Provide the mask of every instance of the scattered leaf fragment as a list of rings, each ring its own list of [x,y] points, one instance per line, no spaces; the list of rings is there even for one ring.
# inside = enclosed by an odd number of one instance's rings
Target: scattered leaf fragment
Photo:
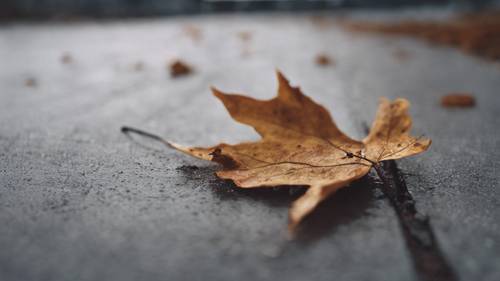
[[[176,77],[185,76],[191,74],[193,71],[192,67],[188,65],[184,62],[180,60],[175,60],[169,65],[170,73],[171,77],[176,78]]]
[[[241,57],[245,58],[250,57],[252,53],[253,53],[249,44],[252,38],[252,32],[250,31],[241,31],[236,34],[239,39],[241,40],[243,44],[243,48],[241,53]]]
[[[441,98],[441,105],[444,107],[472,107],[476,104],[474,96],[468,93],[451,93]]]
[[[335,22],[331,19],[327,17],[319,15],[314,15],[316,16],[311,16],[310,19],[311,23],[319,29],[325,30],[326,29],[330,28],[334,23]]]
[[[309,187],[307,192],[292,204],[289,214],[289,229],[293,230],[305,216],[312,212],[320,202],[343,187],[367,174],[373,166],[384,160],[398,159],[423,152],[429,147],[431,140],[420,137],[413,137],[409,133],[412,122],[408,113],[409,103],[406,99],[397,99],[391,102],[385,98],[381,99],[379,109],[369,134],[362,142],[352,139],[340,131],[326,109],[303,94],[299,88],[291,86],[286,78],[278,71],[278,96],[270,100],[259,100],[236,94],[226,94],[212,87],[213,94],[222,101],[232,118],[239,122],[253,127],[262,137],[259,141],[238,143],[234,145],[222,143],[211,147],[189,147],[169,142],[171,147],[198,158],[216,162],[224,168],[216,173],[219,178],[232,180],[240,188],[252,188],[296,185]]]
[[[30,77],[25,80],[25,86],[33,88],[37,86],[37,81],[34,77]]]
[[[500,40],[496,39],[500,37],[500,10],[474,13],[456,16],[446,21],[424,21],[412,20],[388,23],[378,22],[344,21],[342,25],[351,31],[362,32],[371,32],[392,35],[405,35],[423,39],[432,43],[456,47],[467,53],[476,55],[491,60],[500,60]]]
[[[73,58],[70,53],[64,53],[61,57],[61,63],[65,64],[69,64],[73,62]]]
[[[249,31],[241,31],[237,33],[238,38],[242,41],[245,42],[249,42],[252,38],[252,33]]]
[[[328,55],[324,54],[318,54],[315,59],[316,64],[320,66],[328,66],[334,64],[333,60]]]
[[[183,32],[190,38],[195,42],[197,42],[201,41],[202,37],[202,32],[200,28],[195,25],[191,24],[190,24],[183,26]]]

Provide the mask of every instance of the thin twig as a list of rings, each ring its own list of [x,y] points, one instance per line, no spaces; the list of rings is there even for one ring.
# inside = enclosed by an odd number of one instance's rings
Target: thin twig
[[[421,214],[417,211],[415,202],[412,196],[409,192],[402,176],[399,172],[395,161],[390,160],[374,166],[375,171],[382,182],[380,188],[386,197],[388,198],[396,213],[408,248],[411,254],[413,263],[415,267],[417,274],[422,281],[457,281],[458,278],[451,267],[447,262],[439,247],[438,242],[435,237],[433,229],[428,217]]]
[[[402,175],[397,166],[396,161],[392,160],[387,160],[373,166],[381,182],[379,186],[384,195],[388,198],[398,217],[399,222],[407,246],[411,254],[412,260],[417,274],[422,281],[458,281],[459,279],[443,255],[434,234],[432,226],[428,217],[419,213],[416,208],[416,203],[408,189]],[[363,121],[362,126],[367,135],[370,129],[367,124]]]

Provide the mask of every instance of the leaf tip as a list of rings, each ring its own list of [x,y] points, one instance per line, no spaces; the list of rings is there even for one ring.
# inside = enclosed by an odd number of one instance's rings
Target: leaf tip
[[[279,69],[276,69],[276,75],[278,82],[279,86],[285,85],[289,87],[290,87],[290,85],[289,81]]]
[[[286,81],[286,79],[281,70],[277,68],[275,70],[277,78],[279,79],[277,80],[285,79]]]
[[[221,91],[214,86],[210,86],[210,89],[213,95],[220,98],[221,95],[223,94],[222,91]]]
[[[288,225],[287,229],[288,231],[288,237],[291,241],[292,240],[295,238],[298,231],[300,220],[294,219],[291,215],[290,211],[289,213],[288,220]]]
[[[293,235],[296,232],[299,225],[302,220],[315,208],[319,201],[317,195],[319,195],[316,188],[310,187],[306,193],[306,194],[301,197],[294,202],[289,210],[288,217],[289,224],[288,225],[288,232]]]
[[[278,82],[278,96],[285,99],[289,99],[294,100],[302,98],[303,96],[302,92],[301,92],[299,87],[295,87],[291,85],[289,80],[283,75],[281,71],[277,70],[276,69],[276,73]]]
[[[432,140],[429,138],[424,138],[426,139],[422,140],[422,146],[423,144],[424,151],[428,149],[431,145],[432,144]]]

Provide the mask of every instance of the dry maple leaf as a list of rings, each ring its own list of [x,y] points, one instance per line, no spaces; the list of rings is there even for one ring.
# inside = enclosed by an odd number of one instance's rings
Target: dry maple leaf
[[[339,189],[364,176],[381,161],[400,158],[424,152],[431,143],[430,139],[418,138],[408,135],[412,122],[408,113],[409,103],[406,99],[397,99],[391,102],[385,98],[381,100],[378,112],[369,134],[363,141],[353,140],[339,130],[326,109],[303,94],[299,88],[292,87],[282,73],[276,72],[279,84],[278,96],[270,100],[256,100],[252,98],[233,94],[226,94],[212,87],[213,94],[223,102],[233,119],[239,122],[252,126],[262,137],[259,141],[242,143],[233,145],[222,143],[208,148],[196,147],[188,147],[169,142],[170,146],[195,157],[221,163],[224,168],[216,173],[219,178],[232,180],[238,187],[249,188],[297,185],[309,187],[306,193],[292,204],[289,214],[289,226],[292,231],[303,218],[314,210],[319,203]]]

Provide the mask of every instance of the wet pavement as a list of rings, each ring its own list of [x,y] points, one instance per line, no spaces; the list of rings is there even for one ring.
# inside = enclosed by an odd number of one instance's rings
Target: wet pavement
[[[305,93],[328,108],[342,130],[354,137],[363,138],[363,124],[372,122],[379,96],[409,98],[415,133],[433,138],[433,144],[427,153],[398,162],[420,211],[430,216],[442,250],[462,280],[500,280],[500,244],[499,137],[500,65],[462,54],[459,50],[434,46],[409,38],[397,39],[348,33],[335,24],[334,15],[319,21],[303,14],[259,14],[243,16],[174,17],[165,19],[66,23],[13,23],[0,26],[0,280],[410,280],[417,280],[394,213],[388,202],[365,179],[333,196],[304,224],[297,240],[289,241],[286,230],[288,206],[300,195],[301,189],[241,190],[213,175],[218,166],[188,157],[140,137],[129,138],[119,132],[123,124],[154,132],[178,143],[204,145],[258,139],[252,129],[235,123],[209,91],[211,84],[225,91],[242,93],[260,98],[270,98],[276,93],[275,68],[281,69],[294,85],[300,85]],[[441,95],[458,91],[474,93],[478,106],[468,109],[443,109],[439,104]],[[196,69],[192,75],[174,79],[168,76],[167,62],[180,57]],[[320,52],[332,57],[336,64],[322,68],[313,62]],[[391,20],[402,15],[381,12],[357,16]],[[429,17],[445,16],[444,12],[428,12]],[[403,50],[409,55],[403,59],[396,54]]]

